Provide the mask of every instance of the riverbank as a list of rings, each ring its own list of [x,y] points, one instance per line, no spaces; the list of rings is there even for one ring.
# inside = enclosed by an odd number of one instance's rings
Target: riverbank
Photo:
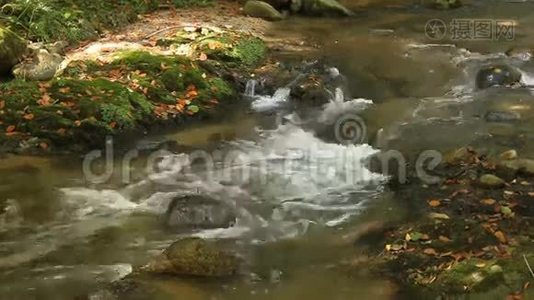
[[[222,2],[205,7],[164,10],[141,16],[141,20],[125,27],[116,32],[108,32],[95,42],[83,43],[79,47],[68,50],[55,77],[49,80],[34,80],[14,79],[0,84],[2,95],[0,106],[2,113],[0,124],[0,149],[4,152],[27,153],[31,154],[80,152],[103,147],[106,136],[131,135],[142,135],[155,126],[168,126],[169,122],[182,126],[192,120],[211,118],[224,113],[228,106],[237,104],[248,79],[254,76],[254,71],[268,61],[268,47],[274,45],[295,45],[303,49],[303,42],[292,39],[285,41],[271,40],[269,46],[264,40],[263,34],[270,24],[266,21],[243,16],[238,3]],[[39,73],[45,71],[37,69],[25,72],[30,76],[40,78]],[[38,65],[53,63],[47,54]],[[36,48],[38,58],[43,49]]]

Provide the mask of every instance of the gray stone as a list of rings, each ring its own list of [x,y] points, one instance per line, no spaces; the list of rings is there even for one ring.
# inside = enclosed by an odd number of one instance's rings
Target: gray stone
[[[303,4],[303,0],[291,0],[290,7],[290,11],[293,13],[297,13],[301,11]]]
[[[345,7],[335,0],[302,0],[302,13],[307,15],[316,16],[354,16],[354,13]]]
[[[0,74],[5,74],[9,73],[14,66],[20,61],[25,53],[26,49],[26,45],[25,41],[9,29],[5,28],[0,25]]]
[[[213,244],[199,238],[186,238],[176,242],[171,245],[161,254],[146,265],[141,268],[141,271],[159,274],[168,274],[182,276],[219,277],[226,277],[231,276],[237,273],[238,265],[238,259],[232,254],[221,250]]]
[[[518,154],[516,150],[509,150],[500,154],[499,157],[502,160],[514,160],[518,158]]]
[[[480,180],[480,184],[484,187],[494,189],[503,187],[506,183],[504,180],[494,175],[490,174],[486,174],[482,176],[481,176],[479,182]]]
[[[227,228],[233,226],[236,221],[235,209],[226,203],[199,195],[191,195],[174,198],[171,202],[168,208],[165,218],[166,225],[172,228],[178,229],[191,228]]]
[[[460,0],[426,0],[426,6],[430,7],[431,8],[444,10],[458,8],[462,6],[462,4]]]
[[[250,0],[245,4],[244,9],[245,14],[252,17],[262,18],[271,21],[277,21],[283,19],[283,15],[278,11],[274,7],[267,3],[262,1]]]
[[[522,76],[519,70],[516,69],[516,68],[505,65],[498,65],[494,66],[491,66],[481,69],[478,73],[476,77],[476,84],[477,88],[481,89],[485,89],[494,86],[508,86],[520,83],[521,78]]]
[[[17,78],[28,80],[39,81],[45,81],[50,80],[54,77],[60,66],[63,60],[62,56],[56,53],[51,53],[45,49],[41,49],[34,55],[33,60],[19,64],[13,69],[13,75]]]
[[[485,114],[484,119],[488,122],[512,122],[517,121],[521,119],[521,115],[517,112],[509,111],[490,111]]]

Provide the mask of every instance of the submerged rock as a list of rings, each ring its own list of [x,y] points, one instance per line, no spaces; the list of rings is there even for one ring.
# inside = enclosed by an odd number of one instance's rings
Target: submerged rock
[[[512,159],[510,160],[501,160],[497,165],[498,171],[508,176],[514,176],[520,173],[530,176],[534,176],[534,160],[530,159]]]
[[[492,66],[481,69],[478,73],[476,77],[476,84],[477,88],[481,89],[485,89],[494,86],[507,86],[520,83],[521,78],[522,76],[520,71],[513,67],[508,66],[504,65],[500,65],[496,66]]]
[[[142,268],[141,270],[152,273],[185,276],[218,277],[226,277],[236,274],[238,266],[238,260],[234,255],[218,249],[216,246],[200,238],[185,238],[174,243],[167,248],[164,252]]]
[[[45,49],[40,49],[33,57],[31,61],[22,63],[18,65],[13,69],[13,73],[15,77],[27,80],[38,81],[43,81],[50,80],[54,77],[60,66],[63,60],[62,56],[56,53],[51,53]]]
[[[284,19],[283,15],[272,6],[268,3],[261,1],[251,0],[246,2],[244,9],[245,14],[252,17],[262,18],[271,21],[276,21]]]
[[[166,214],[165,221],[167,226],[178,229],[189,228],[225,228],[230,227],[236,222],[236,215],[234,209],[225,203],[224,202],[198,195],[190,195],[175,198],[171,201]]]
[[[462,6],[462,4],[460,0],[426,0],[426,5],[431,8],[438,9],[442,9],[442,10],[458,8]]]
[[[490,111],[485,114],[484,119],[488,122],[510,122],[517,121],[521,119],[521,115],[517,112],[509,111]]]
[[[302,0],[302,13],[306,15],[317,16],[354,16],[354,13],[342,5],[338,2],[334,0]]]
[[[518,154],[517,151],[512,149],[504,152],[499,155],[499,158],[502,160],[514,160],[518,158]]]
[[[26,44],[24,40],[9,29],[0,26],[0,74],[5,74],[9,73],[14,66],[20,61],[26,50]]]
[[[490,189],[503,187],[506,183],[504,180],[494,175],[490,174],[484,174],[486,175],[481,176],[479,181],[481,185],[482,186],[486,188],[490,188]]]

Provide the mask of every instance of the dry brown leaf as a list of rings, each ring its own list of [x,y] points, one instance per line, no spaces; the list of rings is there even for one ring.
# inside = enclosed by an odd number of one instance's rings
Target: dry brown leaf
[[[480,201],[481,204],[486,205],[494,205],[496,202],[496,200],[489,198],[488,199],[484,199]]]
[[[4,108],[5,108],[5,101],[3,100],[1,101],[0,102],[0,110]]]
[[[494,235],[500,242],[504,244],[507,243],[507,239],[505,235],[502,231],[496,231],[494,234]]]
[[[441,205],[441,202],[439,200],[433,199],[428,202],[429,206],[433,207],[437,207]]]
[[[452,240],[445,236],[441,235],[437,238],[442,242],[443,242],[447,243],[452,241]]]
[[[438,254],[435,249],[431,248],[427,248],[423,250],[423,253],[430,256],[434,256],[438,255]]]
[[[40,148],[44,150],[47,150],[48,148],[49,147],[47,143],[45,143],[43,142],[39,144]]]
[[[30,113],[31,114],[27,114],[23,116],[24,119],[29,121],[34,119],[34,115]]]
[[[6,132],[7,133],[11,133],[15,131],[16,127],[15,125],[11,125],[7,127]]]

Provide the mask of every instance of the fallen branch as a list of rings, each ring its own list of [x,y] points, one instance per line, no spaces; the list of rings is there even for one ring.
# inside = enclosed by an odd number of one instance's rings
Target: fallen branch
[[[150,34],[143,38],[143,40],[146,40],[150,38],[163,32],[178,28],[183,27],[182,25],[174,25],[176,26],[172,26],[161,29]]]
[[[523,253],[523,258],[529,270],[529,271],[533,278],[534,278],[534,272],[531,267],[525,255]]]

